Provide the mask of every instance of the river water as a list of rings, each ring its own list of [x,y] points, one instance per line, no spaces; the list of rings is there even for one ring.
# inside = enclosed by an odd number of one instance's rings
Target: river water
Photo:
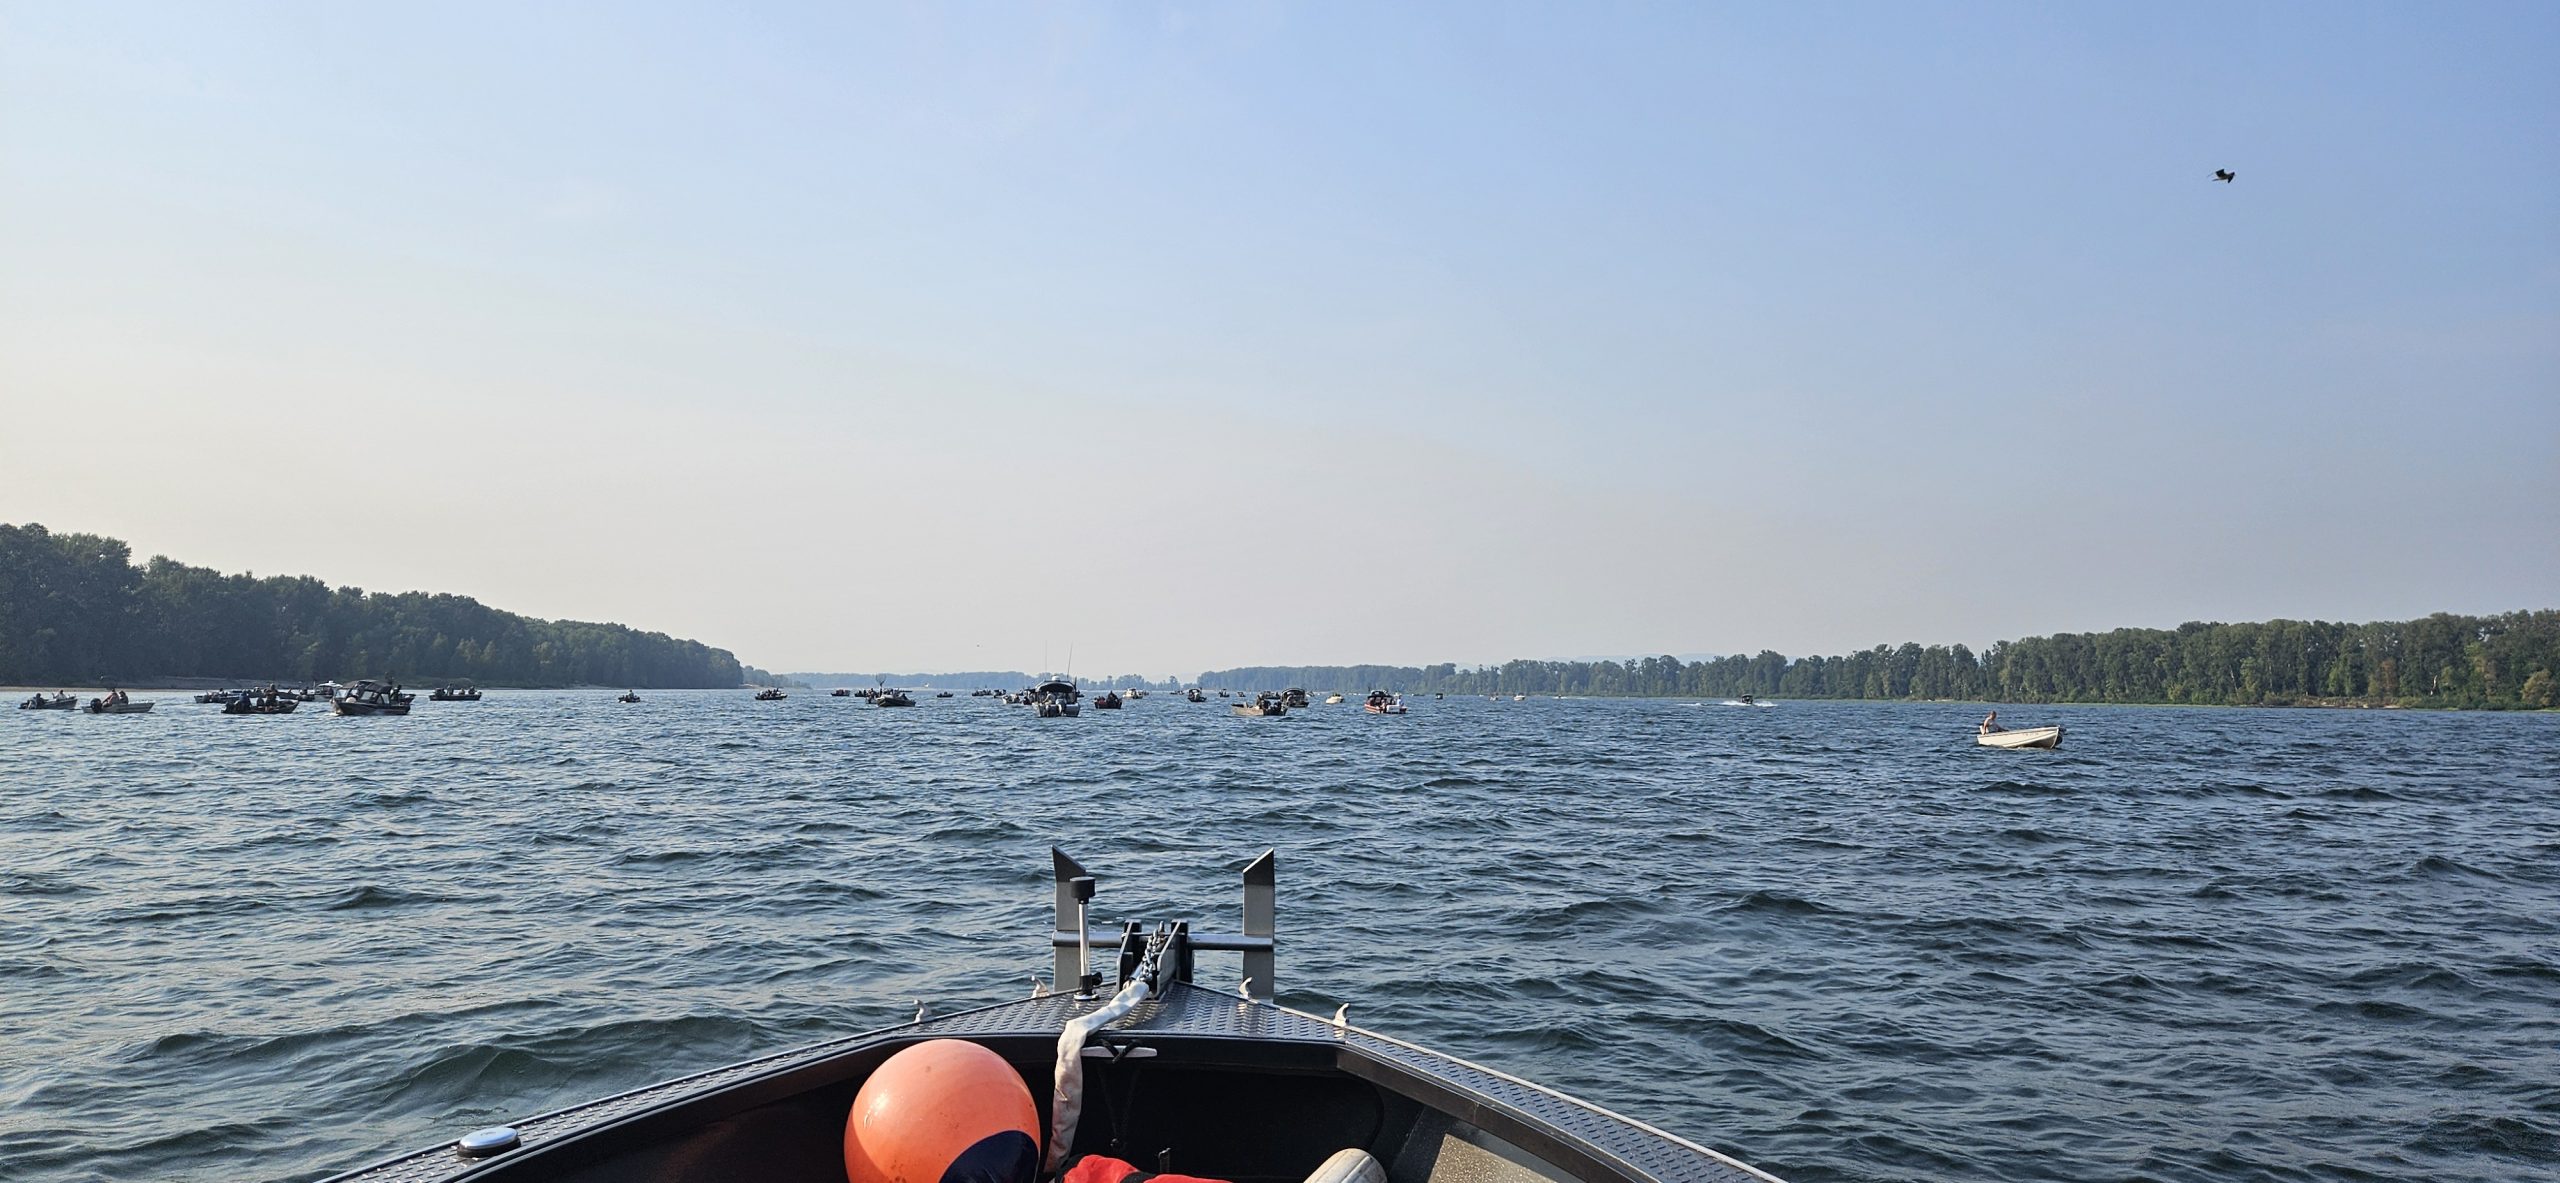
[[[473,1128],[913,1014],[1020,997],[1045,967],[1052,843],[1101,877],[1098,918],[1234,920],[1238,870],[1265,846],[1279,850],[1282,1000],[1513,1071],[1718,1147],[1792,1180],[2502,1180],[2560,1177],[2560,716],[2116,708],[2016,709],[2014,722],[2068,724],[2060,752],[1977,750],[1966,706],[1789,702],[1767,709],[1619,700],[1421,701],[1402,719],[1337,705],[1259,721],[1164,696],[1066,721],[963,696],[897,711],[805,692],[768,704],[738,692],[660,692],[624,706],[605,692],[494,692],[481,704],[420,703],[409,719],[233,718],[167,693],[149,716],[0,716],[0,1180],[314,1178]]]

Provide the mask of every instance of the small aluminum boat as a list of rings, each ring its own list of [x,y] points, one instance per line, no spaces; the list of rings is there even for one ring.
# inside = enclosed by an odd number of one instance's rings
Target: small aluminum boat
[[[933,1039],[964,1039],[993,1051],[1024,1077],[1049,1138],[1053,1167],[1075,1152],[1142,1162],[1148,1168],[1246,1183],[1297,1183],[1342,1149],[1366,1150],[1394,1183],[1776,1183],[1776,1177],[1673,1134],[1540,1085],[1347,1023],[1347,1007],[1329,1019],[1274,1005],[1276,857],[1268,851],[1244,868],[1241,933],[1200,932],[1184,921],[1126,925],[1117,936],[1117,988],[1106,992],[1085,921],[1096,881],[1075,860],[1055,850],[1054,992],[836,1039],[486,1129],[335,1177],[334,1183],[548,1183],[556,1181],[843,1183],[847,1118],[858,1090],[890,1055]],[[1195,953],[1241,953],[1241,987],[1216,989],[1195,982]]]
[[[244,694],[224,702],[222,713],[226,715],[266,715],[289,714],[295,712],[301,704],[301,699],[287,694],[267,695]]]
[[[1978,746],[2013,749],[2057,749],[2065,730],[2062,726],[2008,729],[1977,734],[1976,738]]]

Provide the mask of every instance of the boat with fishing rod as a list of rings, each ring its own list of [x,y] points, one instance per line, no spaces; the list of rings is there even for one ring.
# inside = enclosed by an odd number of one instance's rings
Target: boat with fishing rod
[[[49,697],[40,692],[17,704],[17,710],[77,710],[80,705],[78,697],[68,692],[59,692]]]
[[[642,699],[635,693],[637,691],[627,690],[625,694],[616,697],[616,701],[622,703],[638,703]]]
[[[781,701],[788,697],[787,693],[778,688],[768,688],[758,691],[754,696],[755,701]]]
[[[1123,696],[1107,689],[1103,694],[1097,696],[1091,700],[1092,708],[1099,710],[1115,710],[1122,709],[1125,700]]]
[[[1094,933],[1089,920],[1098,880],[1077,861],[1053,848],[1052,976],[1027,998],[928,1018],[841,1037],[487,1128],[336,1176],[328,1183],[701,1183],[749,1179],[773,1183],[1033,1183],[1034,1179],[1111,1183],[1159,1172],[1241,1183],[1781,1183],[1773,1175],[1657,1127],[1518,1077],[1350,1023],[1347,1004],[1329,1018],[1277,1005],[1276,854],[1267,851],[1244,867],[1240,932],[1212,932],[1187,920],[1124,923],[1116,933]],[[1206,954],[1240,957],[1235,985],[1208,976]],[[1107,989],[1094,953],[1116,972]]]
[[[1364,701],[1364,710],[1369,713],[1383,715],[1402,715],[1407,713],[1407,709],[1400,695],[1380,690],[1371,692]]]
[[[456,687],[440,685],[432,690],[429,697],[430,701],[445,702],[476,702],[481,700],[483,694],[475,687]]]
[[[914,699],[908,692],[898,689],[883,688],[874,691],[871,696],[872,705],[879,707],[911,707],[915,705]]]
[[[1035,707],[1037,716],[1043,718],[1080,717],[1082,692],[1071,680],[1051,679],[1026,692],[1026,702]]]

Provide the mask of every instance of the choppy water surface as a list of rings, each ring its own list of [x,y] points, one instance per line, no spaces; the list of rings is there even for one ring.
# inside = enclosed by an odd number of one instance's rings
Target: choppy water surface
[[[756,704],[743,694],[496,692],[483,704],[420,703],[410,719],[228,718],[167,693],[151,716],[0,715],[0,1179],[316,1177],[472,1128],[912,1014],[1021,996],[1047,964],[1048,845],[1061,844],[1101,875],[1100,918],[1231,917],[1237,870],[1265,845],[1280,849],[1283,998],[1559,1086],[1744,1157],[1793,1180],[2499,1180],[2552,1175],[2560,1148],[2560,717],[2088,708],[2015,712],[2072,727],[2060,753],[1978,751],[1961,706],[1791,703],[1759,710],[1648,701],[1421,702],[1402,720],[1333,706],[1265,722],[1165,697],[1058,722],[966,696],[893,711],[815,694]]]

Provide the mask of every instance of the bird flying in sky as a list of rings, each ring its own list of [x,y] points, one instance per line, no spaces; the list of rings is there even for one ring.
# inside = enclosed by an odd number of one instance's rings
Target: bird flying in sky
[[[2234,181],[2236,174],[2230,169],[2219,169],[2215,171],[2213,179],[2217,181],[2228,183]]]

